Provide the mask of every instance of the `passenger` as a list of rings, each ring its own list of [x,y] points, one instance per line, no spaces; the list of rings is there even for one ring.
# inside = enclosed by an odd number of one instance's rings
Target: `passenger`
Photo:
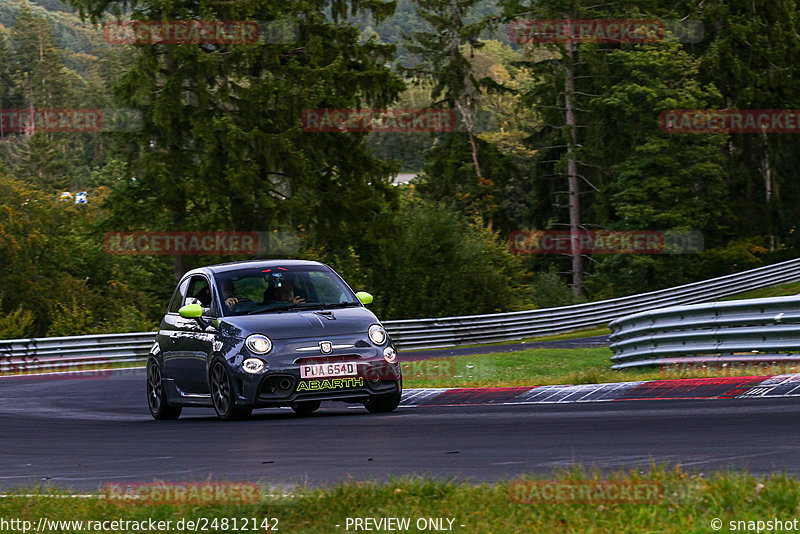
[[[281,302],[297,303],[301,303],[306,300],[302,297],[294,295],[294,287],[290,284],[284,284],[280,287],[274,288],[274,292],[277,300]]]

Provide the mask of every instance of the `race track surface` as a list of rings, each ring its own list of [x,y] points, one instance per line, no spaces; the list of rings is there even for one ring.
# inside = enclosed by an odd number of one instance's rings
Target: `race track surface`
[[[15,488],[50,485],[93,492],[109,483],[139,481],[247,480],[274,486],[333,483],[351,478],[384,480],[393,475],[428,475],[476,481],[494,481],[533,471],[542,475],[576,463],[608,470],[623,468],[647,469],[651,462],[678,464],[691,471],[704,472],[727,468],[762,473],[781,471],[794,474],[800,469],[800,398],[695,399],[519,405],[402,407],[392,414],[370,415],[361,407],[331,404],[310,417],[298,417],[288,410],[259,410],[249,421],[219,422],[210,409],[185,409],[180,421],[154,422],[146,409],[143,371],[90,379],[0,379],[0,488]]]

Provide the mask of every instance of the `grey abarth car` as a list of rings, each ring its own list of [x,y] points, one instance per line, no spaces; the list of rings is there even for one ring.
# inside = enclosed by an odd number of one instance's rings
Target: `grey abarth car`
[[[373,301],[370,293],[355,293],[333,269],[319,262],[295,260],[267,260],[230,263],[199,268],[186,273],[176,288],[147,361],[147,399],[150,412],[155,419],[177,419],[184,407],[213,407],[220,419],[246,418],[256,407],[290,407],[300,415],[316,411],[322,401],[339,401],[362,404],[372,413],[393,411],[399,404],[402,391],[402,377],[397,354],[390,338],[376,316],[364,307]]]

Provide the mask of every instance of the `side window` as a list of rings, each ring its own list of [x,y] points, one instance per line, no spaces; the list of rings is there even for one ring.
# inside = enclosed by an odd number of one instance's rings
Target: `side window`
[[[210,287],[208,282],[203,276],[193,276],[190,280],[187,298],[195,298],[203,308],[210,308],[212,300]]]
[[[188,285],[189,279],[182,281],[176,289],[169,306],[168,313],[178,313],[178,311],[183,305],[186,296],[186,292]]]

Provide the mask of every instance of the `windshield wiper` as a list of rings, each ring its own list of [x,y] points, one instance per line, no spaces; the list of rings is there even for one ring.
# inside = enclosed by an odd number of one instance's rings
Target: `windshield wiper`
[[[323,308],[325,304],[319,303],[308,303],[303,302],[299,303],[286,303],[280,306],[275,306],[274,304],[252,310],[247,314],[252,314],[264,312],[278,312],[296,309],[302,309]]]
[[[325,305],[325,309],[343,308],[348,307],[354,306],[358,306],[360,304],[353,302],[343,302],[341,303]]]

